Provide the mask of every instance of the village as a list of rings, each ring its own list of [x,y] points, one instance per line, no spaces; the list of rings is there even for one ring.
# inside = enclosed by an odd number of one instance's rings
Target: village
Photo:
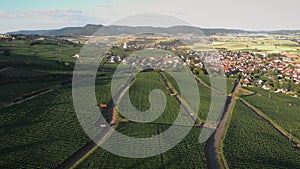
[[[263,54],[244,52],[221,52],[220,55],[226,76],[233,76],[237,74],[242,75],[243,79],[243,86],[258,86],[266,90],[272,90],[283,93],[292,94],[297,97],[296,93],[299,94],[300,70],[300,64],[296,62],[292,59],[284,55],[276,54]]]
[[[157,44],[147,44],[137,45],[134,43],[125,43],[119,47],[127,50],[134,49],[147,49],[151,50],[156,49],[162,49],[172,51],[176,51],[177,56],[165,55],[164,59],[151,57],[136,61],[132,58],[128,59],[126,57],[117,55],[107,55],[108,63],[112,64],[117,63],[128,64],[132,66],[161,66],[161,69],[172,67],[175,69],[181,64],[190,67],[194,74],[208,74],[208,72],[222,72],[227,77],[233,77],[242,76],[242,85],[245,87],[249,87],[254,86],[259,87],[265,90],[271,90],[277,93],[283,93],[298,97],[300,93],[300,64],[294,59],[283,54],[264,54],[253,52],[238,51],[232,52],[230,51],[208,52],[201,51],[201,52],[189,50],[182,50],[179,43],[171,42],[173,43]]]

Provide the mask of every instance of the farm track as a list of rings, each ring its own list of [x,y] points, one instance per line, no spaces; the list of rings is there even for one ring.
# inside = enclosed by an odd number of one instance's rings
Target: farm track
[[[228,122],[231,113],[236,101],[235,95],[239,90],[241,84],[239,79],[235,84],[234,89],[233,87],[231,96],[227,96],[227,97],[224,109],[222,114],[222,118],[216,130],[212,136],[210,138],[206,144],[205,148],[205,152],[208,163],[209,168],[215,169],[224,168],[225,168],[225,160],[222,158],[221,153],[221,142],[223,139],[225,135],[226,125]],[[225,95],[220,91],[218,90],[213,88],[196,76],[193,77],[201,84],[205,87],[215,92],[219,95]],[[178,101],[181,102],[180,98],[178,96],[174,90],[173,87],[168,84],[168,81],[166,77],[161,73],[160,73],[166,85],[170,90],[171,93],[174,93]],[[192,116],[193,119],[196,116]],[[200,124],[203,126],[204,123]]]
[[[84,146],[72,155],[61,164],[56,167],[58,169],[64,169],[71,168],[77,164],[90,154],[97,149],[99,144],[103,143],[110,135],[113,131],[113,125],[117,124],[117,120],[113,118],[118,116],[114,113],[116,113],[116,111],[114,111],[115,106],[113,100],[119,100],[124,94],[127,90],[134,79],[135,78],[131,76],[130,78],[124,86],[123,86],[109,103],[108,106],[108,112],[109,112],[114,115],[110,123],[112,126],[106,127],[103,130],[97,137],[92,140],[97,140],[97,144],[93,141],[91,141]],[[101,116],[98,121],[99,122],[101,122],[102,121]]]
[[[62,84],[54,85],[46,87],[31,91],[31,92],[23,94],[22,96],[18,96],[11,100],[12,101],[0,102],[0,108],[11,106],[15,104],[19,104],[27,100],[33,99],[34,98],[42,94],[48,93],[57,89],[59,89],[67,86],[72,84],[74,82],[70,81],[72,82],[68,82],[64,84]],[[97,74],[97,77],[101,77],[103,76],[98,76]]]
[[[210,137],[205,146],[205,152],[208,163],[209,168],[216,169],[225,168],[225,163],[226,163],[221,154],[221,143],[225,135],[226,127],[227,124],[232,111],[236,101],[235,95],[238,91],[240,87],[240,78],[235,84],[233,89],[232,91],[232,95],[227,97],[223,113],[222,118],[217,128],[212,136]]]
[[[108,127],[106,127],[97,137],[98,141],[97,144],[93,141],[91,141],[85,145],[72,155],[62,163],[55,168],[60,169],[67,169],[71,168],[79,162],[85,157],[92,153],[92,152],[98,148],[98,144],[102,144],[100,143],[109,136],[112,131],[112,129]]]
[[[57,166],[56,168],[70,168],[74,165],[84,157],[92,152],[98,147],[96,143],[94,141],[90,141],[67,159],[62,163]],[[16,104],[20,104],[21,103],[39,96],[40,95],[48,93],[58,89],[63,88],[67,86],[72,85],[72,82],[63,85],[59,85],[51,86],[40,89],[35,90],[27,94],[24,94],[23,97],[18,97],[14,99],[13,100],[13,101],[1,106],[0,107],[1,108],[9,106],[12,106]],[[96,142],[99,144],[109,136],[112,131],[111,128],[107,127],[94,139],[99,141]],[[129,83],[128,83],[116,94],[115,98],[121,97],[122,93],[123,94],[127,84],[129,87],[130,83],[134,80],[131,78]],[[109,106],[108,104],[109,112],[113,112],[114,106]],[[113,101],[110,102],[113,104]]]
[[[271,119],[264,113],[248,102],[241,98],[239,99],[241,102],[243,104],[249,109],[255,113],[259,116],[269,124],[276,130],[284,137],[289,140],[292,144],[292,146],[298,149],[300,149],[300,144],[299,140],[298,140],[293,137],[286,131],[282,128],[276,123]]]
[[[182,99],[178,93],[174,88],[174,87],[169,84],[172,84],[168,81],[167,77],[160,72],[159,74],[160,74],[166,86],[169,90],[171,94],[175,94],[174,96],[176,99],[190,116],[195,123],[196,123],[198,127],[199,126],[203,125],[203,124],[198,118],[196,114],[192,111],[191,110],[189,105]]]
[[[42,94],[48,93],[57,89],[59,89],[69,85],[73,83],[69,83],[62,85],[58,85],[46,87],[32,91],[29,93],[24,94],[21,96],[19,96],[15,98],[8,102],[4,102],[3,104],[0,104],[0,108],[11,106],[15,104],[19,104],[27,100],[28,100],[32,99]]]
[[[157,131],[159,146],[160,152],[161,164],[161,168],[164,169],[165,169],[164,164],[164,159],[162,154],[163,154],[161,150],[162,150],[161,145],[161,140],[160,136],[159,125],[157,125]]]
[[[220,91],[214,88],[207,84],[200,78],[195,75],[194,74],[194,78],[201,84],[205,87],[211,90],[212,91],[217,92],[215,93],[219,95],[223,95],[225,94]]]
[[[118,92],[111,101],[110,104],[114,104],[113,101],[114,100],[118,101],[117,102],[116,104],[120,104],[119,103],[121,99],[129,89],[131,84],[134,82],[134,77],[132,76],[130,76],[128,81],[126,83]],[[118,121],[118,113],[114,108],[116,106],[112,106],[113,107],[109,107],[114,109],[110,110],[110,112],[113,112],[113,116],[111,121],[110,124],[114,124],[113,125],[117,123]]]

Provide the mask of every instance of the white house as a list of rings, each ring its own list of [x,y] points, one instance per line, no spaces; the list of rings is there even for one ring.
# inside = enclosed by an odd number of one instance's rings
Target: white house
[[[71,57],[75,58],[79,58],[81,56],[78,54],[76,54]]]
[[[123,48],[126,49],[127,49],[127,43],[124,43]]]

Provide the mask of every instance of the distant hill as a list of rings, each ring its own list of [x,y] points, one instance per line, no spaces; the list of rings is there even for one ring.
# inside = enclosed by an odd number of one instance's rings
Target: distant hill
[[[300,30],[279,30],[275,31],[271,31],[270,33],[275,34],[300,34]]]
[[[5,34],[16,34],[31,35],[43,35],[47,34],[52,31],[54,31],[54,29],[52,30],[23,30],[12,32],[8,32]]]
[[[158,27],[144,26],[135,27],[129,26],[111,26],[95,25],[89,24],[82,27],[66,27],[61,29],[43,30],[24,30],[13,32],[9,32],[6,34],[21,34],[28,35],[33,34],[42,35],[65,36],[89,36],[93,35],[96,31],[102,28],[97,34],[98,35],[108,35],[113,36],[123,34],[127,34],[148,33],[153,33],[176,34],[190,34],[203,35],[203,33],[206,35],[212,35],[220,33],[244,33],[246,32],[242,30],[232,29],[202,29],[197,27],[187,26],[175,26],[167,28]]]
[[[100,25],[95,25],[89,24],[82,27],[68,27],[56,30],[51,31],[44,34],[42,35],[47,35],[64,36],[89,36],[93,35],[96,31],[102,27],[104,26]]]
[[[177,34],[188,34],[203,35],[203,33],[208,36],[218,34],[228,34],[249,33],[262,33],[279,34],[283,34],[300,33],[300,30],[290,30],[268,31],[261,31],[257,32],[251,31],[246,31],[238,29],[221,29],[223,28],[217,29],[215,28],[211,29],[207,28],[203,29],[197,27],[189,26],[176,26],[165,28],[160,27],[142,26],[137,27],[127,26],[108,26],[88,24],[82,27],[66,27],[61,29],[43,30],[24,30],[13,32],[9,32],[6,34],[23,34],[28,35],[33,34],[42,35],[65,36],[90,36],[94,34],[98,30],[101,28],[103,29],[95,35],[108,35],[113,36],[123,34],[151,33]]]

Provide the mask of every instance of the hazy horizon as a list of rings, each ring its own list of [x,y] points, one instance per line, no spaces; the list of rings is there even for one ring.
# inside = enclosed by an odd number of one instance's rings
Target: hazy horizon
[[[12,32],[25,31],[32,31],[49,30],[57,30],[62,29],[68,27],[83,27],[90,24],[91,25],[95,25],[112,26],[121,26],[138,27],[146,27],[163,28],[168,28],[178,26],[190,26],[197,27],[203,29],[220,29],[237,30],[241,30],[251,32],[264,32],[281,31],[300,31],[300,27],[299,29],[281,29],[263,30],[251,30],[239,28],[235,28],[219,27],[206,27],[190,25],[182,25],[164,26],[160,26],[142,25],[138,26],[126,25],[111,25],[98,23],[94,23],[92,24],[88,23],[86,24],[75,26],[66,26],[55,28],[37,29],[21,29],[4,32],[0,32],[0,34],[4,34]]]
[[[257,0],[249,1],[230,0],[224,1],[213,0],[209,1],[190,0],[190,1],[168,0],[161,2],[157,0],[149,1],[125,0],[90,0],[84,3],[78,0],[70,1],[60,1],[56,0],[45,2],[34,0],[29,0],[25,3],[21,3],[17,0],[10,0],[2,3],[0,7],[0,18],[4,23],[0,29],[0,32],[3,33],[21,30],[36,30],[57,29],[67,27],[82,26],[88,24],[101,24],[106,25],[125,16],[129,16],[144,13],[154,13],[165,14],[181,18],[195,26],[203,28],[215,28],[238,29],[253,31],[293,30],[300,30],[300,23],[297,22],[300,12],[297,8],[299,2],[295,0],[280,1],[278,0],[269,0],[261,2]]]

